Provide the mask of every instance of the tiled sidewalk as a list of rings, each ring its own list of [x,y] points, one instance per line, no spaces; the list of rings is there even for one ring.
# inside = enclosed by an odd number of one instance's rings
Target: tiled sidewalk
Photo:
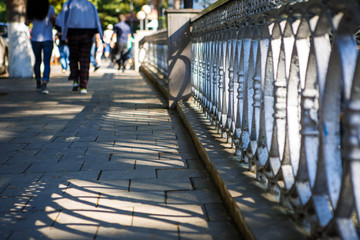
[[[156,90],[136,72],[130,71],[123,73],[104,67],[91,75],[87,96],[71,92],[71,83],[65,80],[67,75],[61,73],[59,67],[53,67],[49,95],[43,95],[35,91],[34,79],[0,79],[0,239],[241,239],[225,210],[219,194],[210,180],[177,113],[167,110]]]

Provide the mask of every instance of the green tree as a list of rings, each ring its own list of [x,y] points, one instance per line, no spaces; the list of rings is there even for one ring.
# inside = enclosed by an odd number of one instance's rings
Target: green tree
[[[97,7],[102,26],[104,30],[108,24],[114,24],[118,22],[117,16],[121,13],[127,14],[130,13],[130,0],[89,0]],[[147,3],[147,0],[133,0],[133,16],[136,16],[136,13],[141,10],[141,7]],[[49,0],[50,4],[54,6],[56,14],[61,12],[63,4],[68,0]],[[0,0],[0,4],[3,0]],[[1,9],[1,3],[0,5],[0,11]],[[136,24],[134,27],[137,28]],[[1,15],[0,18],[1,20]]]
[[[6,5],[5,0],[0,0],[0,22],[7,22],[6,9]]]

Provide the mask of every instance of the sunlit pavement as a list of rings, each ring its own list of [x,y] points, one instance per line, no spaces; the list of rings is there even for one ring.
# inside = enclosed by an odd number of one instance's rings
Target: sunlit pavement
[[[51,81],[48,87],[50,94],[45,95],[35,90],[35,79],[0,79],[0,239],[239,239],[239,236],[226,212],[219,194],[213,185],[196,152],[191,140],[176,113],[168,110],[158,92],[137,72],[129,70],[123,72],[108,68],[105,62],[97,72],[91,72],[88,88],[88,94],[84,95],[71,91],[71,82],[67,81],[68,73],[61,73],[60,66],[52,66]]]

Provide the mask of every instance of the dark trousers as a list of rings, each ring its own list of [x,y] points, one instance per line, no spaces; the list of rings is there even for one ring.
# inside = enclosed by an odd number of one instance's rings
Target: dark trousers
[[[71,73],[68,79],[72,81],[80,81],[80,88],[86,88],[88,81],[89,77],[90,55],[90,50],[91,50],[93,34],[86,34],[72,35],[68,34],[68,43],[70,51],[70,58],[69,56],[70,64],[70,69]]]
[[[123,43],[117,42],[115,45],[114,58],[115,56],[116,61],[119,66],[119,70],[120,69],[122,63],[124,69],[125,67],[125,61],[127,60],[127,56],[128,52],[127,43]]]
[[[32,41],[32,46],[35,57],[35,66],[34,64],[35,79],[39,81],[41,80],[41,72],[40,68],[42,60],[42,56],[43,56],[44,70],[42,80],[48,82],[49,82],[50,70],[50,64],[53,47],[53,41],[38,42]]]

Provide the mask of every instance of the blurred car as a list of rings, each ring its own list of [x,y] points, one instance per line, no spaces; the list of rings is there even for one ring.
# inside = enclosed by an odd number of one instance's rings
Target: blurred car
[[[9,60],[9,50],[8,46],[7,29],[7,24],[5,23],[0,23],[0,74],[5,74],[8,72]]]

